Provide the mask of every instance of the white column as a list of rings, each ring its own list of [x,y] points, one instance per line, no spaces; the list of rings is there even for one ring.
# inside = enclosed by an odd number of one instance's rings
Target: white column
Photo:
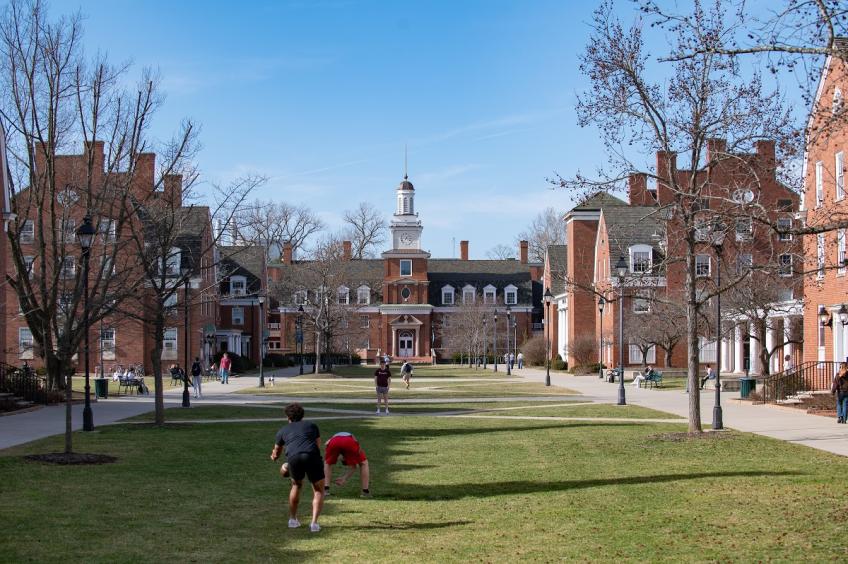
[[[419,356],[419,332],[417,329],[413,331],[414,337],[414,356]]]
[[[766,332],[766,350],[770,351],[774,348],[776,340],[776,333],[774,328],[767,321]],[[769,360],[769,373],[772,374],[775,372],[775,364],[776,356],[772,355]]]
[[[761,371],[759,357],[759,343],[755,338],[755,332],[754,323],[749,323],[749,338],[750,347],[749,345],[750,371],[751,374],[761,374]]]
[[[836,312],[831,311],[832,326],[831,327],[833,339],[833,353],[835,362],[839,362],[843,360],[845,355],[843,344],[844,342],[844,328],[842,325]]]
[[[782,352],[782,358],[788,355],[792,356],[792,349],[793,345],[787,343],[791,338],[791,327],[792,319],[789,317],[784,317],[783,320],[784,325],[783,326],[784,344]],[[783,370],[785,370],[787,366],[783,365]]]
[[[734,366],[733,368],[736,373],[740,373],[744,371],[744,349],[743,345],[744,345],[742,329],[742,325],[737,324],[734,329]]]
[[[726,373],[730,372],[730,363],[731,359],[730,340],[726,338],[721,338],[721,353],[719,361],[722,373]]]
[[[392,342],[390,346],[390,353],[387,353],[393,356],[398,356],[397,349],[397,329],[392,327]]]

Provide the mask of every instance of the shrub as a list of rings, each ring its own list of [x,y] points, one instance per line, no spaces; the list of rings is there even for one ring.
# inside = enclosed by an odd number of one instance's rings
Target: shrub
[[[575,372],[580,371],[584,371],[588,372],[591,365],[597,358],[597,341],[593,335],[585,334],[576,336],[572,340],[569,345],[569,350],[570,356],[573,356],[575,361]]]
[[[524,356],[524,360],[527,365],[534,366],[540,366],[545,364],[546,356],[546,343],[544,337],[540,336],[534,336],[527,340],[521,345],[520,349]]]
[[[562,360],[558,355],[557,359],[553,361],[552,365],[552,369],[553,368],[557,370],[567,370],[568,368],[568,363]]]

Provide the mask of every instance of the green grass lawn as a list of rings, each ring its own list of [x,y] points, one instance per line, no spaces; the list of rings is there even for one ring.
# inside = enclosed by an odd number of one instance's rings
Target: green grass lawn
[[[431,378],[441,378],[474,377],[482,378],[491,377],[507,378],[506,371],[502,365],[497,374],[490,370],[476,369],[455,365],[414,365],[413,374],[413,379],[422,377]],[[373,377],[376,366],[372,365],[365,366],[361,365],[339,365],[333,367],[331,377]],[[393,362],[390,367],[393,377],[400,378],[400,362]],[[517,376],[510,376],[516,379]]]

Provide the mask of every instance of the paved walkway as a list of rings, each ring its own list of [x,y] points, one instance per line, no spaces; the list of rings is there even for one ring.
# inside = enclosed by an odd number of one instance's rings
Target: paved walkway
[[[721,399],[724,427],[749,432],[815,448],[848,457],[848,425],[838,425],[833,418],[807,414],[799,409],[767,405],[753,405],[749,402],[738,401],[739,392],[722,392]],[[688,418],[688,394],[679,390],[664,390],[636,388],[626,382],[626,403],[657,410]],[[619,385],[604,382],[596,376],[577,376],[551,372],[552,385],[565,387],[582,393],[604,403],[617,403]],[[701,391],[701,411],[704,428],[711,428],[715,391]],[[531,382],[544,382],[545,370],[525,368],[512,372]]]

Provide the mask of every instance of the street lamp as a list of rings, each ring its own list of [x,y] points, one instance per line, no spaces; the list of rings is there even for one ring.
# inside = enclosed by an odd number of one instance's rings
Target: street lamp
[[[824,305],[820,305],[818,312],[818,316],[819,320],[821,326],[832,326],[832,320],[827,310]]]
[[[506,310],[507,321],[506,328],[506,353],[505,360],[506,358],[507,375],[510,376],[511,374],[510,349],[510,334],[511,316],[512,312],[510,307],[507,307]]]
[[[553,296],[549,288],[546,288],[543,297],[545,306],[544,309],[544,315],[543,319],[545,323],[546,343],[546,372],[545,385],[550,387],[551,383],[550,376],[551,348],[551,340],[550,335],[551,329],[548,317],[549,317],[549,312],[550,306],[553,300]]]
[[[189,323],[190,280],[191,270],[187,267],[181,270],[184,278],[184,342],[185,344],[183,374],[184,387],[182,401],[182,407],[187,408],[191,407],[190,400],[190,395],[188,387],[188,374],[190,358]]]
[[[619,382],[618,405],[626,405],[623,368],[624,336],[623,311],[624,305],[624,283],[628,268],[627,262],[622,254],[618,260],[615,266],[618,278],[620,291],[619,302]]]
[[[720,393],[721,389],[720,377],[721,363],[721,261],[723,245],[726,230],[723,223],[717,222],[713,227],[712,245],[715,251],[716,258],[716,364],[715,403],[713,413],[712,429],[716,430],[723,429],[723,416]],[[848,316],[848,310],[845,315]]]
[[[83,431],[92,431],[94,427],[93,422],[93,415],[90,400],[89,336],[89,275],[90,249],[96,232],[89,214],[84,217],[83,223],[76,232],[77,237],[82,250],[84,287],[84,318],[83,322],[84,332],[85,394],[83,416]]]
[[[840,321],[843,326],[848,325],[848,309],[845,304],[842,304],[838,312],[839,317]]]
[[[259,388],[265,388],[264,373],[264,335],[263,310],[263,304],[265,300],[265,296],[258,296],[257,298],[259,314],[258,318],[259,334]]]
[[[487,318],[484,314],[483,319],[483,369],[486,370],[487,368]]]
[[[598,303],[598,308],[600,315],[600,327],[599,350],[599,379],[603,379],[603,314],[606,303],[604,296],[599,296]]]
[[[297,310],[298,312],[296,320],[296,351],[297,349],[297,344],[300,343],[299,364],[299,374],[303,375],[304,371],[303,354],[303,318],[304,310],[302,305],[300,305]]]
[[[498,311],[496,308],[493,313],[493,350],[494,368],[494,372],[498,372],[498,364],[497,341],[497,331]]]

